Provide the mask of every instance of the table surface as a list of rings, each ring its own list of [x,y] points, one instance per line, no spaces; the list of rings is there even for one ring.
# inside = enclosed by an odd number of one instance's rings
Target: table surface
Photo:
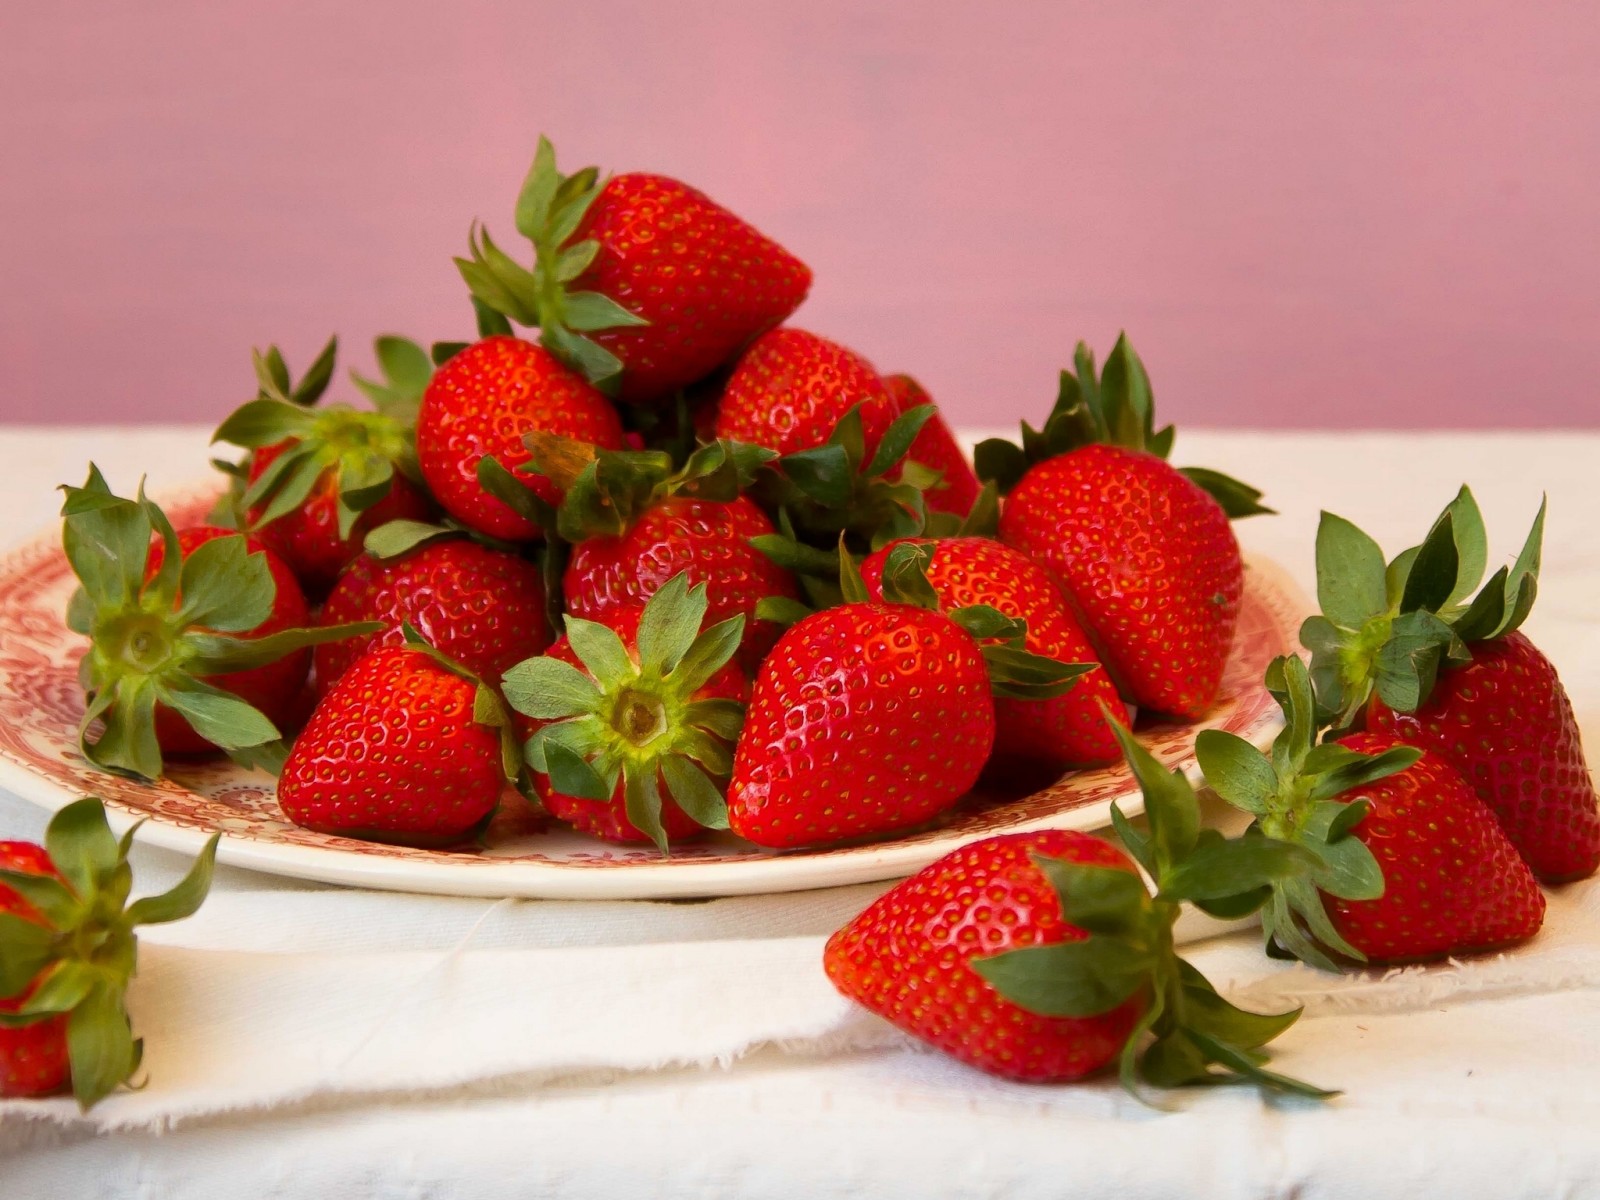
[[[1592,975],[1546,993],[1461,998],[1397,1018],[1353,1012],[1319,1016],[1314,1038],[1292,1029],[1274,1049],[1278,1069],[1347,1089],[1328,1105],[1265,1100],[1247,1088],[1184,1094],[1165,1112],[1134,1106],[1109,1082],[1057,1088],[1007,1084],[899,1042],[863,1050],[795,1055],[770,1047],[730,1064],[366,1100],[354,1099],[106,1136],[29,1121],[0,1126],[5,1196],[360,1197],[603,1195],[697,1196],[1053,1196],[1076,1191],[1122,1198],[1205,1194],[1315,1198],[1431,1195],[1525,1197],[1600,1195],[1600,1106],[1592,1080],[1600,1049],[1600,992]],[[1281,561],[1310,592],[1317,511],[1326,506],[1371,531],[1390,552],[1415,541],[1462,481],[1470,482],[1484,509],[1496,554],[1513,554],[1543,492],[1551,500],[1539,604],[1526,630],[1553,657],[1573,698],[1588,745],[1600,745],[1600,490],[1593,482],[1600,434],[1281,434],[1191,431],[1180,436],[1174,461],[1218,467],[1262,487],[1279,514],[1238,524],[1243,546]],[[196,428],[42,430],[0,426],[0,546],[17,542],[54,518],[59,482],[79,482],[91,457],[120,489],[147,473],[151,488],[190,480],[204,469],[206,433]],[[519,928],[593,920],[597,940],[724,938],[727,908],[652,904],[582,906],[520,901]],[[315,888],[224,868],[216,881],[219,896],[281,891],[286,905],[315,903],[325,924],[360,920],[373,904],[408,903],[446,927],[458,901]],[[743,914],[740,938],[827,934],[875,890],[855,888]],[[45,814],[0,791],[0,837],[37,837]],[[159,850],[137,851],[140,880],[169,879],[183,863]],[[294,932],[267,927],[239,949],[275,949]]]

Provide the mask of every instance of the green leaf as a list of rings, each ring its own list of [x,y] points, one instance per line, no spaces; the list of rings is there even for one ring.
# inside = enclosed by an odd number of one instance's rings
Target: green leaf
[[[597,240],[589,239],[568,247],[559,253],[554,274],[558,282],[567,283],[577,279],[591,266],[601,249],[601,245]]]
[[[221,423],[212,436],[212,445],[221,442],[252,449],[273,445],[290,438],[302,438],[308,435],[315,425],[315,417],[304,409],[281,400],[257,399],[240,406]]]
[[[1395,619],[1388,639],[1379,651],[1376,661],[1376,690],[1383,702],[1396,711],[1413,712],[1431,691],[1441,649],[1454,641],[1454,633],[1443,621],[1426,608],[1404,613]]]
[[[441,525],[403,519],[396,519],[375,527],[368,532],[363,541],[363,549],[374,558],[384,560],[397,558],[430,543],[446,538],[462,536],[460,531]]]
[[[63,549],[73,571],[98,606],[121,608],[130,604],[142,591],[152,529],[146,509],[135,502],[118,498],[102,503],[97,497],[90,500],[101,506],[88,511],[68,513],[63,526]],[[63,511],[72,507],[77,489],[66,489],[68,499]],[[91,466],[91,482],[98,477],[98,471]]]
[[[554,720],[599,710],[603,695],[592,678],[569,663],[550,657],[534,657],[517,664],[506,671],[502,681],[502,692],[509,704],[520,713],[537,719]]]
[[[624,766],[624,791],[626,816],[634,826],[651,838],[663,855],[669,853],[666,834],[660,816],[662,803],[654,767],[645,770],[633,769],[632,763]]]
[[[871,599],[858,565],[847,549],[845,540],[842,535],[838,544],[838,558],[840,589],[845,603],[869,603]]]
[[[9,912],[0,912],[0,973],[0,999],[14,997],[23,991],[54,957],[54,933],[49,929]]]
[[[1000,494],[1007,494],[1018,484],[1028,469],[1029,463],[1023,449],[1005,439],[987,439],[976,444],[974,455],[974,467],[978,478],[986,483],[993,483]]]
[[[623,364],[617,356],[593,341],[560,325],[545,325],[542,330],[540,341],[550,352],[582,374],[598,389],[609,395],[614,394],[623,370]]]
[[[1232,1044],[1197,1029],[1189,1029],[1185,1032],[1210,1059],[1248,1080],[1271,1090],[1317,1099],[1328,1099],[1338,1095],[1338,1091],[1324,1089],[1262,1068],[1248,1055]]]
[[[197,546],[182,561],[180,588],[182,598],[176,619],[183,627],[199,626],[221,633],[245,632],[256,628],[270,617],[276,597],[276,584],[265,554],[251,551],[245,536],[231,535],[211,539]]]
[[[404,396],[418,398],[424,393],[433,375],[434,364],[428,352],[416,343],[406,338],[392,335],[378,336],[375,342],[375,355],[380,369],[395,393]]]
[[[932,404],[915,405],[898,416],[886,430],[863,474],[868,478],[876,478],[885,474],[908,455],[914,441],[928,421],[935,415],[936,409]]]
[[[699,825],[711,829],[728,829],[728,815],[725,797],[707,775],[687,759],[674,755],[663,757],[660,763],[661,774],[673,799],[684,812]]]
[[[757,620],[769,622],[787,627],[795,624],[813,614],[815,610],[801,601],[789,597],[767,596],[758,601],[754,613]]]
[[[1232,806],[1257,815],[1265,814],[1278,788],[1278,777],[1270,761],[1254,746],[1240,737],[1222,730],[1202,730],[1195,739],[1195,754],[1208,786]]]
[[[519,516],[546,531],[554,528],[557,522],[554,510],[535,493],[531,489],[526,482],[507,468],[496,458],[486,455],[478,462],[475,472],[478,482],[492,496],[508,506]]]
[[[1435,612],[1443,606],[1456,587],[1460,563],[1457,553],[1451,512],[1447,509],[1436,522],[1420,547],[1409,574],[1401,601],[1402,614],[1423,610]]]
[[[174,675],[163,680],[158,686],[159,698],[182,717],[201,738],[224,749],[233,749],[272,742],[280,737],[280,732],[265,715],[240,697],[190,676]]]
[[[1111,821],[1114,831],[1130,855],[1149,874],[1154,877],[1157,866],[1150,838],[1135,828],[1121,810],[1119,805],[1113,800],[1110,810]]]
[[[635,643],[642,668],[654,670],[665,676],[677,666],[696,639],[707,610],[706,588],[704,584],[690,588],[687,572],[680,572],[660,587],[646,604],[640,617]]]
[[[323,456],[308,443],[302,443],[285,452],[272,465],[287,460],[281,480],[273,491],[263,510],[254,522],[254,527],[259,528],[301,508],[314,490],[328,468]],[[272,477],[265,471],[247,492],[244,501],[247,506],[254,505],[258,498],[254,493]]]
[[[684,709],[684,723],[705,730],[730,743],[736,742],[742,731],[745,717],[745,705],[740,701],[729,698],[714,698],[690,702]]]
[[[190,631],[180,639],[192,657],[186,665],[192,674],[214,675],[252,669],[278,660],[300,649],[378,632],[384,628],[383,622],[367,621],[337,625],[286,629],[263,637],[238,637]]]
[[[594,801],[607,801],[612,797],[614,788],[608,785],[591,764],[569,747],[556,740],[546,740],[544,744],[545,767],[553,790],[561,794]]]
[[[1220,472],[1205,468],[1187,467],[1180,469],[1180,473],[1188,478],[1215,499],[1230,519],[1240,519],[1255,515],[1275,515],[1275,510],[1260,503],[1262,491]]]
[[[1318,805],[1305,827],[1306,845],[1319,857],[1320,865],[1312,876],[1320,891],[1348,900],[1372,900],[1382,896],[1385,886],[1381,867],[1368,847],[1357,837],[1349,835],[1341,836],[1335,826],[1342,815],[1355,814],[1358,818],[1368,808],[1365,804],[1335,805],[1330,802],[1328,806],[1342,811],[1330,819]]]
[[[68,803],[53,816],[46,829],[44,848],[52,863],[79,897],[89,898],[108,879],[119,863],[118,843],[110,828],[102,801],[87,797]]]
[[[1250,836],[1237,839],[1207,839],[1169,870],[1161,879],[1161,897],[1173,900],[1214,900],[1255,891],[1259,888],[1316,869],[1318,857],[1302,846],[1261,836]]]
[[[1138,932],[1149,919],[1149,895],[1142,879],[1131,871],[1116,867],[1085,864],[1034,854],[1031,860],[1050,883],[1060,900],[1063,918],[1070,924],[1089,934],[1127,936]]]
[[[566,327],[577,332],[589,332],[616,328],[646,326],[650,321],[627,310],[610,297],[598,292],[573,292],[566,295],[564,315]]]
[[[569,614],[565,618],[565,628],[570,647],[589,672],[605,688],[614,688],[638,676],[638,669],[619,635],[609,626],[575,617]]]
[[[838,508],[848,504],[855,490],[855,467],[844,447],[836,443],[821,446],[784,456],[777,464],[787,479],[811,500],[826,508]]]
[[[740,614],[720,622],[706,629],[697,637],[671,674],[672,683],[682,695],[691,695],[707,683],[731,660],[740,647],[746,619]]]
[[[27,1001],[17,1010],[20,1015],[30,1016],[69,1013],[85,999],[98,982],[104,979],[105,972],[82,960],[74,959],[59,959],[43,975]]]
[[[1314,801],[1330,800],[1350,790],[1368,785],[1406,770],[1421,757],[1421,751],[1407,746],[1398,746],[1376,755],[1363,755],[1324,772],[1317,777],[1309,796]]]
[[[1259,1014],[1240,1009],[1219,995],[1211,983],[1189,963],[1179,959],[1178,969],[1183,995],[1185,1027],[1197,1029],[1246,1049],[1255,1049],[1273,1040],[1296,1022],[1300,1014],[1298,1009],[1276,1014]]]
[[[1369,619],[1386,611],[1385,565],[1381,549],[1373,539],[1348,521],[1331,513],[1322,512],[1316,539],[1317,597],[1323,614],[1336,625],[1357,630]]]
[[[429,351],[429,356],[435,367],[440,367],[468,348],[471,343],[455,341],[443,341],[433,343]]]
[[[52,876],[34,874],[0,867],[0,884],[15,892],[41,915],[47,924],[57,928],[62,928],[75,924],[80,913],[81,903],[68,886]],[[7,993],[0,992],[0,998]]]
[[[118,989],[102,984],[91,991],[68,1018],[66,1039],[73,1091],[81,1108],[87,1110],[127,1080],[136,1068],[138,1053]]]
[[[837,572],[838,564],[837,555],[796,541],[792,538],[779,533],[753,536],[747,539],[750,546],[777,565],[804,575],[830,576]]]
[[[1491,636],[1502,636],[1519,628],[1531,610],[1537,591],[1537,580],[1542,560],[1542,540],[1548,500],[1542,500],[1532,527],[1506,581],[1506,601],[1507,615]]]
[[[1410,573],[1421,547],[1416,545],[1403,551],[1392,560],[1386,569],[1386,596],[1389,608],[1398,611]]]
[[[881,590],[883,599],[891,603],[903,604],[931,611],[939,611],[941,604],[940,596],[926,576],[931,557],[931,549],[926,545],[913,542],[903,542],[894,546],[886,557],[881,574]]]
[[[1145,798],[1145,810],[1157,869],[1152,872],[1160,886],[1163,882],[1166,872],[1188,855],[1196,844],[1200,828],[1198,802],[1192,787],[1180,772],[1169,772],[1116,720],[1107,715],[1107,719]]]
[[[1448,507],[1459,564],[1456,582],[1445,602],[1444,607],[1451,607],[1465,600],[1482,581],[1488,557],[1487,536],[1481,512],[1469,488],[1464,485]]]
[[[519,192],[515,208],[515,226],[520,233],[536,243],[544,236],[557,190],[563,178],[557,169],[553,146],[546,137],[540,136],[532,163]]]
[[[337,355],[338,342],[336,334],[330,338],[311,365],[306,370],[300,382],[294,386],[289,395],[290,400],[297,405],[309,407],[317,403],[325,392],[331,380]]]
[[[187,918],[198,910],[208,894],[212,879],[220,834],[214,834],[207,842],[182,880],[166,892],[137,900],[127,909],[126,920],[129,925],[168,923]]]
[[[1026,1010],[1043,1016],[1084,1018],[1104,1013],[1125,1001],[1149,979],[1153,964],[1148,950],[1108,937],[1091,937],[1082,941],[1025,947],[991,956],[974,958],[967,964],[1006,998]]]
[[[1453,620],[1451,626],[1456,636],[1466,643],[1473,643],[1492,637],[1501,627],[1507,615],[1509,567],[1501,567],[1479,591],[1463,614]]]

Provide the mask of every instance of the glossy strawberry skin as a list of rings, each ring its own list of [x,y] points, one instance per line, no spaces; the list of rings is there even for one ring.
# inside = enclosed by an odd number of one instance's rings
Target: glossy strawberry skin
[[[261,711],[283,731],[297,723],[306,680],[311,664],[311,651],[303,648],[264,666],[205,678],[205,682],[237,695]],[[293,570],[260,536],[244,535],[250,551],[264,553],[276,588],[273,608],[267,619],[251,630],[233,636],[258,637],[311,624],[309,604]],[[216,747],[198,735],[182,718],[162,704],[155,709],[155,729],[162,752],[177,754],[195,754],[213,751]],[[196,526],[177,531],[180,556],[185,558],[200,545],[219,537],[238,536],[238,531],[214,526]],[[152,543],[145,576],[152,579],[164,560],[165,546],[159,539]]]
[[[925,502],[930,510],[964,517],[969,513],[981,490],[981,485],[967,456],[942,414],[936,410],[919,432],[907,456],[912,460],[940,472],[943,479],[925,493]],[[935,403],[918,382],[907,374],[885,376],[884,381],[895,401],[898,414],[920,405]]]
[[[573,291],[595,291],[608,296],[649,324],[594,332],[588,335],[625,364],[618,398],[627,403],[652,403],[705,376],[731,359],[747,342],[786,319],[803,302],[812,281],[810,269],[776,243],[696,189],[663,176],[627,172],[609,179],[589,210],[574,240],[595,239],[602,247],[592,266],[570,286]]]
[[[320,701],[291,750],[278,782],[278,802],[290,820],[313,831],[383,842],[425,847],[452,846],[470,837],[494,812],[504,785],[499,733],[473,721],[475,685],[442,667],[421,649],[379,647],[354,663]]]
[[[58,1094],[70,1088],[71,1076],[66,1040],[67,1017],[63,1014],[18,1027],[0,1026],[0,1098],[29,1098]],[[21,841],[0,841],[0,867],[26,874],[62,878],[42,846]],[[38,912],[13,889],[0,882],[0,911],[42,925]],[[0,1013],[15,1013],[27,1000],[38,984],[30,984],[21,994],[0,999]]]
[[[417,455],[424,479],[441,505],[453,516],[475,530],[504,540],[527,541],[541,536],[538,528],[482,489],[477,478],[478,463],[488,455],[513,470],[531,459],[522,436],[536,428],[610,449],[621,449],[624,435],[617,413],[605,396],[539,346],[510,336],[493,336],[468,346],[438,369],[429,384],[418,412]],[[559,504],[560,494],[550,481],[532,473],[521,475],[548,504]]]
[[[1049,569],[1060,583],[1122,692],[1139,705],[1176,718],[1198,719],[1214,704],[1236,627],[1243,589],[1242,558],[1227,516],[1218,503],[1198,486],[1156,456],[1105,444],[1091,444],[1034,465],[1008,496],[1000,518],[999,537]]]
[[[760,667],[737,751],[728,796],[730,828],[763,847],[784,848],[886,833],[920,824],[955,806],[972,787],[990,754],[995,736],[994,708],[985,664],[974,640],[944,615],[907,606],[857,603],[823,610],[789,628]]]
[[[321,610],[320,621],[324,625],[373,620],[385,622],[385,630],[316,647],[316,688],[323,693],[359,658],[375,646],[398,646],[404,644],[403,624],[409,622],[434,648],[491,684],[497,684],[506,669],[525,658],[542,653],[551,641],[540,568],[519,556],[461,538],[429,543],[400,557],[381,561],[363,553],[343,574]]]
[[[1491,641],[1473,643],[1471,663],[1441,670],[1431,695],[1414,714],[1395,713],[1375,697],[1367,712],[1367,727],[1440,755],[1462,773],[1496,816],[1511,841],[1538,878],[1553,883],[1588,877],[1600,866],[1600,812],[1570,701],[1549,659],[1519,631]]]
[[[397,472],[393,477],[388,495],[358,517],[348,537],[340,537],[338,526],[338,477],[332,469],[324,472],[302,506],[253,531],[258,537],[290,565],[308,596],[323,597],[343,569],[360,554],[367,532],[392,520],[431,521],[437,510],[424,490]],[[260,449],[251,455],[248,482],[253,484],[275,459],[296,443],[291,439]],[[253,525],[266,509],[264,504],[246,510],[246,519]]]
[[[1025,648],[1033,653],[1067,663],[1097,662],[1096,654],[1050,574],[1019,551],[987,538],[965,537],[926,542],[932,551],[926,574],[946,610],[973,605],[987,605],[1027,623]],[[1066,694],[1044,700],[996,699],[996,758],[1024,760],[1057,769],[1115,763],[1122,755],[1101,704],[1118,723],[1128,724],[1128,713],[1107,673],[1101,668],[1080,677]],[[882,574],[895,542],[866,558],[860,569],[873,598],[881,600]]]
[[[617,844],[648,843],[651,839],[628,819],[622,781],[608,800],[591,800],[554,791],[547,775],[532,772],[533,785],[546,809],[554,816],[583,832]],[[661,822],[668,841],[675,844],[704,833],[705,829],[682,811],[658,774],[657,785],[662,798]],[[729,663],[692,696],[692,700],[723,699],[746,701],[749,691],[748,679],[735,663]],[[617,609],[604,618],[591,618],[616,630],[637,663],[637,629],[642,607]],[[586,670],[564,636],[545,653],[582,670]],[[513,713],[519,735],[524,741],[548,722]],[[708,617],[705,628],[713,622]]]
[[[838,421],[859,403],[868,458],[899,411],[888,387],[864,358],[842,346],[803,330],[785,326],[763,335],[750,345],[730,375],[720,400],[715,427],[716,436],[762,446],[784,455],[820,446],[827,441]]]
[[[1323,897],[1336,931],[1374,963],[1414,962],[1502,947],[1530,938],[1541,926],[1546,903],[1532,875],[1488,809],[1455,767],[1429,750],[1416,763],[1401,773],[1339,795],[1339,802],[1367,801],[1372,807],[1353,832],[1375,855],[1384,874],[1385,893],[1376,900],[1355,901]],[[1378,754],[1403,743],[1387,734],[1357,733],[1338,740],[1340,744],[1363,754]]]
[[[1079,941],[1088,935],[1063,920],[1059,899],[1031,858],[1038,856],[1135,872],[1126,855],[1106,841],[1079,832],[1048,830],[989,837],[954,851],[883,894],[827,942],[823,962],[829,978],[841,992],[913,1036],[985,1072],[1029,1082],[1067,1081],[1090,1075],[1115,1060],[1148,1002],[1139,994],[1106,1013],[1087,1018],[1044,1017],[1016,1006],[969,966],[970,960],[1024,947]]]
[[[797,599],[799,594],[794,576],[748,544],[750,538],[775,532],[773,524],[757,505],[743,495],[728,503],[674,496],[652,506],[624,534],[589,539],[574,545],[562,583],[569,611],[579,617],[606,623],[625,610],[640,607],[674,575],[687,571],[690,586],[707,586],[707,626],[741,614],[747,622],[743,646],[746,663],[757,664],[777,639],[780,629],[769,622],[754,620],[755,607],[767,596]]]

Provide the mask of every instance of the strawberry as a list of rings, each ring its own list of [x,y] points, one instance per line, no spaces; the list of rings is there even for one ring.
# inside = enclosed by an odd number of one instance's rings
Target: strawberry
[[[543,345],[626,404],[651,404],[713,372],[756,336],[780,324],[802,303],[811,285],[811,270],[780,246],[694,188],[657,174],[624,173],[602,182],[593,167],[563,177],[549,141],[542,138],[516,205],[516,227],[533,243],[536,259],[531,272],[516,264],[493,243],[486,231],[473,231],[470,258],[455,260],[476,300],[522,325],[539,325]]]
[[[1215,701],[1238,616],[1243,584],[1242,560],[1228,518],[1268,511],[1256,503],[1260,493],[1214,472],[1198,469],[1180,471],[1167,464],[1174,430],[1153,431],[1151,394],[1144,368],[1123,336],[1098,377],[1087,347],[1080,343],[1076,353],[1077,377],[1063,370],[1059,398],[1042,432],[1024,426],[1022,448],[997,439],[978,446],[978,475],[998,482],[1008,497],[999,524],[1000,538],[1047,567],[1063,586],[1106,667],[1132,702],[1170,716],[1192,720],[1203,715]]]
[[[1316,966],[1336,970],[1335,958],[1382,963],[1414,962],[1502,947],[1531,937],[1541,926],[1546,903],[1533,877],[1487,807],[1445,757],[1405,745],[1389,734],[1357,733],[1317,746],[1317,716],[1309,672],[1299,657],[1276,659],[1266,679],[1284,709],[1286,724],[1268,756],[1236,736],[1215,729],[1201,732],[1196,754],[1210,786],[1227,801],[1256,815],[1255,828],[1269,837],[1303,846],[1314,854],[1307,870],[1274,881],[1262,921],[1269,942]]]
[[[973,467],[942,414],[935,408],[910,447],[908,458],[938,473],[940,479],[926,488],[926,502],[929,509],[959,517],[967,516],[976,501],[982,486]],[[899,412],[903,414],[923,405],[932,405],[933,401],[923,387],[909,375],[897,374],[883,377]]]
[[[506,784],[516,779],[520,766],[509,715],[494,690],[428,645],[408,626],[405,646],[379,646],[355,662],[320,700],[288,755],[278,782],[278,801],[289,820],[310,830],[373,841],[423,847],[446,847],[468,841],[490,821]]]
[[[1319,699],[1340,729],[1360,726],[1397,737],[1447,760],[1470,782],[1536,876],[1551,883],[1585,877],[1600,867],[1600,806],[1587,768],[1571,704],[1551,663],[1520,630],[1536,595],[1544,513],[1542,507],[1518,558],[1478,588],[1488,562],[1483,520],[1469,489],[1463,487],[1420,544],[1386,565],[1378,544],[1347,521],[1324,513],[1317,542],[1318,592],[1322,613],[1303,624],[1300,638],[1313,652],[1312,666]]]
[[[435,373],[424,394],[418,418],[417,449],[422,475],[438,500],[451,515],[474,530],[503,540],[526,541],[540,537],[539,526],[481,483],[481,463],[491,459],[514,471],[531,457],[522,440],[530,430],[545,430],[612,450],[621,448],[624,434],[616,412],[604,395],[542,347],[510,336],[490,335],[452,355]],[[522,479],[547,506],[560,503],[560,494],[546,479]]]
[[[565,494],[557,516],[557,532],[573,546],[562,581],[567,611],[578,618],[609,623],[616,615],[643,605],[672,577],[685,572],[691,585],[706,585],[710,621],[744,616],[746,660],[758,664],[781,630],[774,624],[753,619],[758,602],[769,597],[798,598],[795,577],[753,546],[750,539],[774,535],[775,528],[760,507],[742,493],[757,466],[772,456],[759,448],[719,442],[697,449],[679,471],[660,451],[612,452],[537,432],[527,435],[533,466]]]
[[[917,586],[902,583],[916,574],[917,547],[904,546],[883,573],[885,602],[873,602],[848,556],[841,554],[843,605],[807,616],[788,629],[760,667],[727,794],[731,830],[764,847],[782,848],[890,833],[925,822],[956,805],[971,788],[988,759],[996,737],[992,687],[1009,696],[1046,696],[1063,689],[1076,671],[1022,651],[1023,625],[985,607],[942,613],[924,577]]]
[[[126,903],[133,878],[127,860],[133,828],[120,841],[112,835],[100,800],[86,797],[68,804],[51,819],[43,846],[22,842],[0,842],[0,1098],[45,1096],[71,1090],[84,1111],[126,1082],[139,1067],[142,1044],[133,1037],[124,1001],[126,987],[137,966],[137,925],[177,921],[197,911],[209,888],[219,838],[213,835],[183,880],[167,892]]]
[[[85,759],[102,769],[153,779],[163,772],[163,751],[183,754],[219,747],[245,765],[275,765],[283,754],[279,725],[297,714],[312,646],[370,630],[359,625],[307,629],[308,606],[288,567],[257,542],[222,528],[202,527],[178,534],[156,504],[114,496],[94,466],[83,488],[65,488],[63,547],[81,585],[68,605],[67,626],[92,640],[79,671],[88,701],[78,734]],[[103,732],[90,740],[96,722],[103,722]]]
[[[341,404],[312,410],[325,390],[333,368],[337,340],[331,340],[302,381],[295,387],[276,347],[255,356],[259,394],[224,421],[212,438],[251,449],[237,502],[245,527],[255,532],[292,567],[305,589],[317,597],[326,593],[341,569],[359,553],[366,531],[394,519],[427,520],[433,515],[433,504],[421,487],[414,446],[415,403],[407,405],[396,393],[359,381],[385,400],[376,411],[363,412]],[[391,374],[408,380],[418,397],[432,369],[425,352],[410,342],[380,338],[379,354]]]
[[[379,632],[317,647],[316,688],[324,694],[357,659],[379,645],[405,645],[404,626],[411,625],[428,643],[478,677],[497,683],[505,669],[526,657],[543,652],[550,643],[545,590],[539,566],[515,554],[488,547],[439,526],[390,525],[374,533],[369,550],[348,567],[320,610],[322,623],[380,622]]]
[[[1051,575],[1022,553],[993,540],[977,537],[961,537],[921,543],[927,548],[926,577],[946,610],[984,604],[1026,624],[1025,649],[1042,657],[1068,663],[1096,663],[1093,651]],[[1126,723],[1128,714],[1103,668],[1086,672],[1068,693],[1044,699],[995,699],[997,758],[1039,763],[1051,769],[1106,764],[1120,760],[1121,752],[1106,715]],[[894,547],[908,544],[899,541],[872,554],[861,567],[871,597],[882,600],[884,571]]]
[[[529,659],[506,672],[505,695],[516,713],[535,787],[550,812],[581,830],[617,842],[652,841],[666,854],[669,843],[708,829],[728,827],[724,790],[743,716],[747,680],[732,659],[739,646],[746,618],[738,614],[711,624],[707,586],[689,586],[689,573],[680,571],[659,588],[642,608],[620,610],[600,623],[567,616],[567,633],[545,657]]]
[[[1128,855],[1097,836],[1047,829],[982,838],[947,855],[886,892],[828,940],[822,958],[827,975],[841,992],[910,1034],[983,1071],[1022,1081],[1075,1080],[1118,1062],[1124,1085],[1134,1091],[1138,1077],[1158,1086],[1249,1080],[1271,1089],[1321,1097],[1331,1094],[1263,1069],[1261,1047],[1293,1023],[1299,1010],[1267,1017],[1234,1008],[1172,950],[1172,928],[1182,900],[1247,912],[1251,893],[1305,857],[1304,852],[1260,837],[1252,847],[1200,829],[1196,794],[1179,771],[1168,774],[1118,727],[1144,792],[1151,833],[1137,835],[1114,808],[1119,831],[1159,889],[1151,896]]]

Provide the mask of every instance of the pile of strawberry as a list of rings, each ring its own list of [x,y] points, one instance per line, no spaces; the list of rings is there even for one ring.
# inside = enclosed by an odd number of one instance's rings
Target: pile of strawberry
[[[243,449],[213,525],[177,530],[152,502],[115,496],[98,471],[67,493],[63,544],[81,583],[67,621],[85,636],[83,754],[104,769],[155,779],[169,756],[216,752],[279,772],[278,801],[291,821],[331,834],[435,848],[471,843],[503,804],[525,805],[603,839],[659,846],[722,828],[773,851],[872,840],[940,821],[986,773],[1016,781],[1126,759],[1145,794],[1146,830],[1114,814],[1120,842],[1052,831],[978,841],[890,890],[829,942],[824,965],[839,988],[924,1039],[984,1069],[1024,1079],[1077,1078],[1117,1060],[1130,1087],[1247,1078],[1274,1089],[1327,1094],[1264,1069],[1262,1046],[1296,1018],[1238,1011],[1172,951],[1172,925],[1183,902],[1227,918],[1261,912],[1270,950],[1325,967],[1416,961],[1510,945],[1537,932],[1545,883],[1585,877],[1600,863],[1600,816],[1567,699],[1548,662],[1519,631],[1536,589],[1542,515],[1517,562],[1489,579],[1483,521],[1465,489],[1420,544],[1389,562],[1367,535],[1328,515],[1318,536],[1319,615],[1301,630],[1312,660],[1280,659],[1267,675],[1287,722],[1269,755],[1217,731],[1200,735],[1196,751],[1213,789],[1257,818],[1241,838],[1202,829],[1190,783],[1158,766],[1127,732],[1132,716],[1196,721],[1215,704],[1239,612],[1245,572],[1230,520],[1266,511],[1256,490],[1211,470],[1170,466],[1174,430],[1155,427],[1150,380],[1124,337],[1099,367],[1081,344],[1044,426],[964,455],[926,392],[837,343],[788,323],[812,282],[805,264],[696,190],[658,175],[561,174],[543,141],[514,208],[532,262],[518,261],[475,224],[459,266],[479,322],[474,343],[377,342],[382,380],[354,378],[373,406],[318,405],[334,374],[332,341],[297,383],[275,348],[256,358],[257,395],[221,423],[215,439]]]

